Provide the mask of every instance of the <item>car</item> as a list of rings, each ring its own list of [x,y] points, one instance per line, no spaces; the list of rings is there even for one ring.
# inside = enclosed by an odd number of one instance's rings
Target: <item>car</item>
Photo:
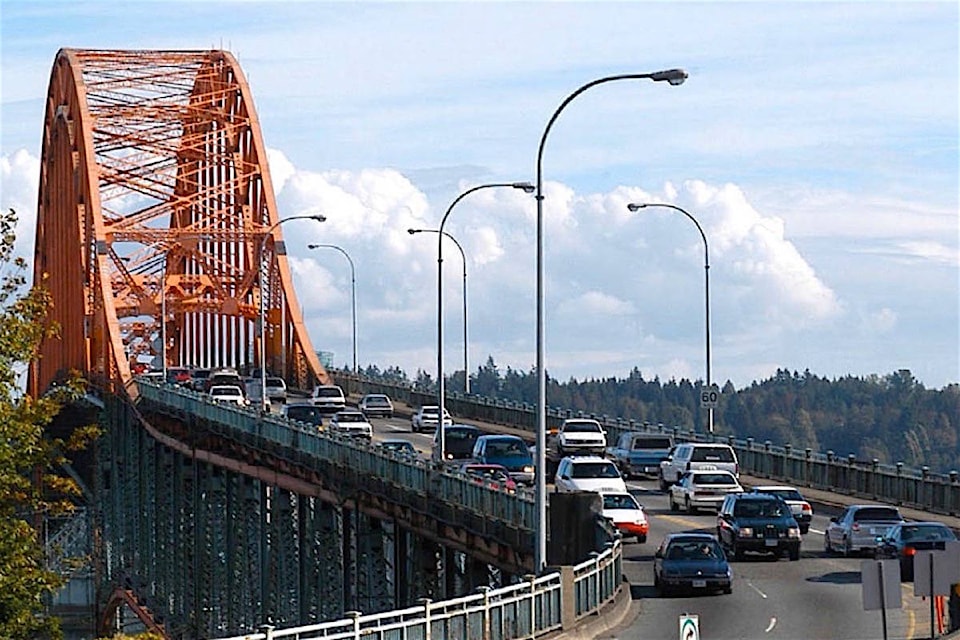
[[[812,520],[813,512],[812,506],[800,493],[795,487],[783,485],[761,485],[752,487],[750,492],[759,493],[763,493],[775,495],[784,500],[791,509],[791,511],[799,526],[801,535],[808,533],[809,527]]]
[[[534,462],[526,443],[519,436],[503,434],[486,434],[478,437],[474,445],[474,449],[471,457],[479,464],[497,464],[506,468],[510,476],[515,482],[525,484],[532,484],[534,479]]]
[[[777,495],[763,493],[740,493],[726,496],[717,514],[717,536],[722,546],[737,560],[742,560],[746,551],[773,554],[776,559],[786,553],[791,561],[799,560],[800,556],[801,535],[799,526],[786,502]]]
[[[381,450],[403,458],[416,459],[420,459],[420,454],[411,442],[400,439],[385,439],[378,442],[376,446]]]
[[[197,392],[203,392],[206,388],[206,381],[212,373],[212,369],[206,368],[195,368],[190,371],[190,379],[184,385]]]
[[[661,596],[680,591],[694,592],[721,591],[726,594],[732,593],[733,573],[726,556],[716,537],[703,533],[685,533],[669,533],[663,540],[654,554],[653,570],[655,587]]]
[[[649,524],[642,506],[632,494],[628,492],[602,493],[602,515],[611,520],[620,532],[622,537],[635,537],[638,543],[645,543],[649,532]]]
[[[213,386],[221,386],[226,385],[237,386],[242,390],[246,387],[242,378],[236,370],[230,369],[219,369],[214,371],[208,376],[204,382],[204,388],[208,393]]]
[[[944,550],[949,542],[957,541],[957,537],[951,529],[941,522],[927,521],[913,521],[895,525],[878,544],[876,555],[879,558],[899,560],[901,581],[914,581],[914,559],[917,551],[926,550]]]
[[[510,475],[507,469],[501,465],[495,464],[488,464],[468,463],[459,468],[461,472],[483,485],[495,489],[501,489],[511,493],[515,493],[517,489],[517,483]]]
[[[569,456],[562,459],[558,465],[554,480],[555,490],[561,493],[580,491],[590,491],[600,493],[627,493],[627,487],[615,463],[599,456]]]
[[[606,453],[607,457],[615,461],[625,478],[649,474],[658,474],[660,467],[660,463],[667,458],[673,445],[673,440],[672,436],[649,433],[628,432],[621,434],[615,446],[608,447]]]
[[[280,415],[289,419],[313,425],[319,430],[323,431],[323,414],[318,408],[311,404],[301,402],[297,403],[284,404],[280,411]]]
[[[606,433],[597,420],[576,418],[564,420],[559,429],[556,436],[556,446],[559,456],[565,456],[578,453],[594,454],[602,456],[606,448]]]
[[[191,374],[189,368],[177,367],[168,367],[166,371],[166,382],[183,386],[187,385],[191,379]]]
[[[271,376],[266,378],[266,395],[269,400],[285,403],[287,399],[287,387],[283,378]]]
[[[840,515],[831,517],[824,535],[824,547],[827,554],[839,552],[847,556],[864,552],[874,554],[877,547],[877,540],[884,538],[895,525],[901,524],[904,520],[897,507],[888,505],[868,504],[854,504],[846,507]]]
[[[365,394],[358,403],[358,409],[370,418],[377,417],[392,418],[394,414],[394,408],[391,400],[386,394]]]
[[[369,441],[373,438],[373,429],[371,425],[364,414],[358,410],[343,410],[335,413],[329,421],[327,427],[328,432],[335,433],[365,439]]]
[[[436,431],[439,420],[439,407],[436,405],[425,405],[420,407],[417,411],[411,418],[411,431],[415,432],[430,431]],[[443,422],[444,425],[452,425],[453,421],[445,407]]]
[[[215,385],[210,388],[208,392],[211,398],[216,402],[233,403],[242,406],[246,406],[250,403],[244,395],[241,387],[234,385]]]
[[[344,393],[341,387],[337,385],[316,385],[311,394],[310,402],[315,406],[322,411],[330,413],[335,413],[346,408],[346,402]]]
[[[728,494],[733,493],[741,493],[745,490],[730,471],[702,469],[684,473],[678,483],[670,487],[669,494],[669,505],[671,511],[677,511],[682,506],[688,513],[693,513],[700,509],[718,509]]]
[[[659,476],[659,483],[661,490],[665,491],[673,484],[679,481],[683,473],[703,468],[726,470],[739,479],[739,466],[736,454],[731,445],[712,443],[683,443],[675,446],[673,450],[660,465]]]
[[[446,461],[452,461],[472,458],[474,445],[477,439],[483,433],[480,429],[472,425],[460,424],[454,424],[435,431],[432,447],[431,458],[438,463],[441,459],[441,445],[440,438],[441,434],[445,437],[443,451]]]

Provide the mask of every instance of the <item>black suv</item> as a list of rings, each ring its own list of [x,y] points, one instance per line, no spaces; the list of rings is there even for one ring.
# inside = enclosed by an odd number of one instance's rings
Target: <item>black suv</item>
[[[737,560],[743,560],[745,551],[773,553],[777,558],[786,551],[791,561],[799,560],[801,539],[798,523],[792,515],[790,507],[778,496],[760,493],[742,493],[727,496],[719,509],[717,519],[717,536],[722,546]]]

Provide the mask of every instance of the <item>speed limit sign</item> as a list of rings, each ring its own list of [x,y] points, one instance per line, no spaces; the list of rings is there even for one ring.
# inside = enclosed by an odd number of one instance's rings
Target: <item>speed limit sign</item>
[[[702,389],[700,398],[701,402],[701,407],[706,408],[717,408],[720,395],[720,389],[718,385],[714,384]]]

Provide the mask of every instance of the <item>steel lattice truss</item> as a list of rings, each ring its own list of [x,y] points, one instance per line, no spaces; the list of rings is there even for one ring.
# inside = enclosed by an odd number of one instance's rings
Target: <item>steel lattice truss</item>
[[[267,369],[302,387],[329,379],[310,344],[294,292],[279,226],[265,235],[279,219],[262,138],[249,87],[233,55],[222,51],[104,51],[63,49],[56,56],[49,85],[43,134],[34,279],[53,293],[51,320],[60,324],[60,338],[46,341],[31,371],[30,392],[38,394],[67,369],[74,369],[103,382],[127,383],[140,364],[164,347],[168,366],[259,366],[258,320],[263,266],[269,290],[265,292]],[[161,331],[162,308],[166,307],[166,331]]]

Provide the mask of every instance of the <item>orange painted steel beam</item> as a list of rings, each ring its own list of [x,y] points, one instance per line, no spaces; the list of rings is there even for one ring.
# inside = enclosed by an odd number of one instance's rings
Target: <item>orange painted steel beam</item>
[[[259,242],[279,218],[261,131],[248,84],[234,56],[224,51],[109,51],[64,49],[57,53],[51,74],[45,111],[33,282],[44,282],[54,296],[49,319],[60,325],[60,336],[46,341],[30,369],[29,391],[36,396],[67,370],[78,370],[94,381],[129,387],[141,358],[166,350],[168,366],[258,367],[257,321],[261,294],[267,308],[267,369],[302,388],[330,380],[309,340],[293,287],[279,224],[264,244],[263,257],[272,290],[261,292]],[[160,343],[163,302],[166,306],[166,346]]]

